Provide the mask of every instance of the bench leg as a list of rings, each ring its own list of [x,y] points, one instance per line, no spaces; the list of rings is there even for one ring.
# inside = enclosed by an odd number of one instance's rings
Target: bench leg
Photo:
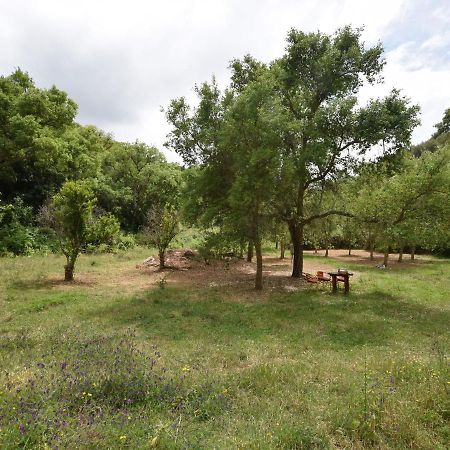
[[[345,293],[349,293],[349,277],[347,277],[349,276],[345,277],[344,285],[345,289]]]
[[[337,277],[333,276],[332,277],[332,293],[337,292]]]

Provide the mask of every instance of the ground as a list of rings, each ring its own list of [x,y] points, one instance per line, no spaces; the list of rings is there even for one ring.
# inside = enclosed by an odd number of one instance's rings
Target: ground
[[[291,259],[280,261],[273,252],[264,258],[264,291],[253,291],[254,264],[243,262],[197,263],[192,269],[159,271],[155,268],[142,268],[141,263],[151,252],[141,248],[113,255],[83,255],[78,262],[75,283],[63,283],[63,258],[54,255],[0,259],[0,447],[5,448],[156,448],[234,448],[267,449],[352,448],[445,449],[450,438],[449,369],[448,361],[450,312],[450,260],[422,256],[398,264],[393,254],[391,266],[384,270],[375,268],[382,258],[370,262],[365,251],[331,250],[329,259],[309,251],[305,258],[305,272],[346,267],[353,271],[350,296],[331,294],[329,284],[312,285],[290,277]]]

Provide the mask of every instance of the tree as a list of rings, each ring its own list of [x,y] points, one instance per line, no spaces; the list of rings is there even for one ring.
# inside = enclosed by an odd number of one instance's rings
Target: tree
[[[172,241],[179,232],[179,213],[173,205],[167,204],[165,205],[155,205],[148,211],[147,218],[147,223],[143,230],[144,239],[146,243],[156,247],[158,249],[159,263],[160,270],[165,269],[165,254],[167,249]]]
[[[190,210],[195,211],[197,220],[206,227],[218,227],[228,236],[231,229],[235,230],[236,241],[248,241],[250,250],[255,248],[257,267],[255,281],[256,289],[262,289],[262,259],[261,242],[271,215],[270,209],[271,187],[276,181],[273,166],[277,166],[277,143],[278,135],[273,121],[277,119],[273,112],[273,101],[271,80],[255,74],[251,75],[253,70],[261,70],[261,75],[266,72],[262,66],[247,56],[243,63],[236,60],[231,64],[235,69],[233,76],[234,90],[221,94],[214,80],[211,84],[205,83],[195,89],[200,98],[199,106],[191,112],[184,99],[173,100],[166,115],[174,127],[168,141],[184,159],[187,164],[197,165],[196,177],[192,181]]]
[[[446,238],[445,226],[450,220],[450,208],[448,204],[448,198],[450,194],[450,147],[441,149],[433,153],[425,153],[419,158],[414,158],[408,155],[404,158],[401,170],[389,176],[381,172],[375,172],[363,173],[352,181],[353,196],[351,202],[351,211],[358,220],[370,226],[374,233],[377,245],[384,250],[384,264],[388,266],[389,249],[415,245],[419,243],[433,247],[437,247],[439,242]]]
[[[156,148],[148,146],[142,143],[137,142],[133,144],[121,143],[113,143],[112,147],[103,160],[102,174],[96,188],[99,206],[118,217],[123,228],[132,232],[137,232],[146,224],[147,214],[150,208],[155,205],[163,205],[171,200],[173,192],[177,190],[181,182],[181,171],[178,165],[167,163],[163,155]]]
[[[311,192],[320,189],[324,181],[328,181],[327,186],[340,175],[351,172],[356,156],[362,155],[374,145],[381,143],[385,154],[396,153],[409,143],[412,129],[417,123],[418,107],[408,105],[408,100],[395,90],[385,99],[371,101],[366,107],[358,108],[355,95],[364,81],[374,84],[382,69],[383,65],[381,44],[367,49],[361,41],[360,31],[345,27],[331,36],[320,33],[306,34],[293,29],[288,33],[286,54],[271,67],[278,81],[278,92],[286,115],[281,152],[283,160],[276,203],[279,218],[285,221],[289,228],[294,249],[293,277],[300,277],[303,269],[303,253],[304,227],[317,220],[336,214],[346,214],[345,210],[327,209],[317,212],[316,208],[310,209],[306,201]]]
[[[450,144],[450,107],[445,112],[442,121],[434,125],[437,130],[432,136],[431,138],[411,148],[412,154],[417,157],[421,156],[422,153],[427,152],[434,152],[439,148]]]
[[[41,208],[41,221],[53,229],[57,236],[60,246],[62,252],[66,258],[65,273],[65,281],[72,281],[74,274],[75,264],[79,254],[87,242],[88,229],[95,203],[95,197],[89,181],[69,181],[64,184],[59,192],[53,197],[50,206]]]
[[[36,211],[48,196],[60,188],[66,177],[67,162],[70,157],[63,135],[74,123],[73,121],[77,111],[77,105],[63,92],[54,87],[47,89],[38,89],[28,74],[19,69],[9,76],[0,78],[0,189],[6,202],[12,201],[16,196],[21,196],[27,205],[33,206]]]
[[[273,213],[271,201],[273,197],[273,190],[277,183],[276,175],[278,164],[278,157],[279,135],[277,131],[277,122],[279,118],[275,112],[274,100],[271,94],[273,87],[267,73],[264,71],[247,85],[235,99],[225,114],[219,149],[223,153],[229,155],[231,162],[232,176],[230,180],[230,188],[227,194],[226,203],[230,219],[242,236],[254,246],[255,250],[257,267],[255,279],[255,289],[262,289],[263,285],[262,272],[262,238],[269,230],[272,221]]]
[[[442,121],[438,123],[435,125],[436,131],[434,135],[433,134],[433,138],[435,138],[442,134],[446,133],[450,133],[450,108],[447,108],[445,112]]]
[[[276,135],[271,148],[276,156],[270,162],[271,179],[275,180],[272,199],[266,204],[279,221],[284,221],[289,229],[294,249],[293,277],[300,277],[303,269],[304,227],[315,221],[336,214],[348,214],[344,209],[331,209],[319,210],[308,201],[312,194],[330,185],[345,174],[350,174],[359,158],[374,145],[381,144],[384,156],[395,154],[408,145],[413,127],[417,124],[418,107],[409,105],[408,100],[395,90],[384,100],[373,100],[366,106],[358,109],[356,95],[364,81],[374,84],[383,66],[381,45],[366,49],[361,41],[360,31],[347,27],[330,36],[320,33],[307,34],[294,30],[289,32],[286,55],[271,64],[269,69],[249,58],[240,62],[233,61],[232,87],[221,94],[215,82],[195,88],[200,97],[199,106],[191,110],[183,98],[173,100],[167,112],[167,117],[172,126],[167,144],[183,157],[186,164],[198,165],[207,177],[199,177],[198,193],[205,210],[216,211],[209,216],[220,222],[220,211],[227,212],[227,196],[222,192],[228,192],[233,183],[233,152],[221,149],[221,139],[228,110],[261,79],[267,87],[265,103],[270,106],[270,113],[273,119],[269,124],[270,128],[259,128],[260,140],[267,132]],[[252,185],[248,183],[249,194]]]

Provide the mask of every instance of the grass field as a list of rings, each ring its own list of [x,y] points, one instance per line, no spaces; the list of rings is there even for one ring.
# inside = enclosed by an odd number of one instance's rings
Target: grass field
[[[54,255],[0,259],[0,447],[5,449],[22,448],[123,448],[312,449],[345,448],[446,449],[450,440],[450,371],[448,358],[450,339],[450,260],[428,259],[380,270],[354,260],[345,264],[357,273],[349,296],[331,294],[328,286],[301,286],[297,290],[270,289],[261,294],[249,290],[242,297],[232,284],[178,284],[141,272],[135,267],[149,252],[140,248],[122,254],[83,256],[78,263],[75,284],[63,284],[63,258]],[[323,257],[307,256],[309,263],[326,263]],[[343,266],[341,261],[327,259],[326,265]]]

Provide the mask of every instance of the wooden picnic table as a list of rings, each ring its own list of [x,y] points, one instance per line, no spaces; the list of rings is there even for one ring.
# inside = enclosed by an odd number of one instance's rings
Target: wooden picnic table
[[[344,292],[347,293],[349,292],[349,280],[350,276],[354,276],[352,272],[344,272],[334,271],[332,272],[328,272],[328,273],[332,278],[332,293],[337,292],[337,282],[339,281],[344,283]]]

